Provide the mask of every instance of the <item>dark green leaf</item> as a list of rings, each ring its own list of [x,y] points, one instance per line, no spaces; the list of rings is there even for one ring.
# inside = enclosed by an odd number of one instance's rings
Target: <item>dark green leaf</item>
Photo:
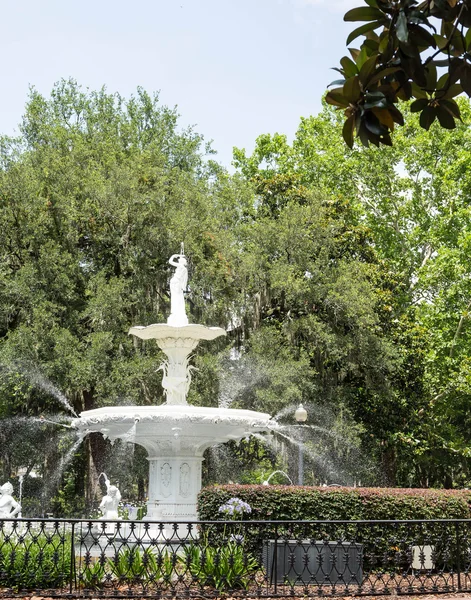
[[[405,14],[403,10],[400,10],[399,15],[397,19],[396,26],[396,35],[399,41],[406,43],[408,42],[408,30],[407,19]]]
[[[361,82],[364,86],[375,69],[376,63],[378,59],[378,55],[373,55],[366,60],[360,70],[359,77]]]
[[[356,64],[350,58],[345,56],[340,60],[340,64],[342,65],[345,76],[347,79],[359,73]]]
[[[454,98],[463,92],[463,87],[459,84],[452,84],[454,85],[450,85],[448,89],[444,95],[443,98],[448,99]]]
[[[383,20],[374,21],[363,25],[357,28],[350,33],[347,39],[346,44],[348,45],[354,40],[361,35],[377,28],[388,23],[387,19],[381,19]]]
[[[344,21],[373,21],[385,18],[385,13],[377,8],[372,7],[368,6],[364,6],[349,10],[344,16]]]
[[[347,99],[347,98],[340,93],[338,92],[332,91],[328,93],[327,94],[325,98],[326,102],[332,105],[344,108],[348,107],[349,103]]]
[[[367,111],[365,115],[364,120],[366,128],[372,133],[379,136],[387,132],[387,128],[381,124],[378,118],[371,111]],[[370,140],[371,142],[371,137]]]
[[[462,70],[465,64],[464,60],[460,58],[454,57],[451,61],[449,68],[449,79],[451,84],[455,84],[459,80],[461,76]]]
[[[359,76],[355,74],[355,76],[348,79],[345,83],[343,90],[343,95],[347,98],[349,102],[354,104],[358,101],[360,97],[362,92],[361,92]]]
[[[452,114],[443,106],[439,105],[437,108],[437,114],[440,125],[444,128],[449,129],[454,129],[456,126],[455,120]]]
[[[429,47],[436,48],[436,41],[431,33],[422,27],[415,25],[410,33],[413,39],[417,46],[421,46],[425,48]]]
[[[461,121],[461,116],[459,107],[455,100],[452,100],[442,99],[440,103],[440,105],[450,112],[454,118],[460,119]]]
[[[428,130],[435,119],[437,114],[436,108],[429,105],[422,110],[419,121],[421,126],[425,129]]]
[[[411,104],[410,109],[411,112],[420,112],[428,105],[429,101],[425,98],[421,98],[416,100]]]
[[[355,115],[351,115],[345,122],[343,127],[342,134],[345,141],[350,148],[352,148],[354,141],[355,119]]]
[[[342,86],[344,85],[346,80],[344,79],[338,79],[330,83],[327,87],[330,87],[335,85],[338,86]]]
[[[384,78],[390,75],[399,71],[401,69],[398,67],[388,67],[388,68],[380,70],[374,73],[367,82],[368,86],[370,86]]]
[[[411,85],[412,89],[412,93],[414,97],[418,99],[427,98],[427,94],[418,84],[414,82],[413,81]]]
[[[362,143],[365,147],[369,147],[369,142],[368,131],[363,121],[362,122],[358,132],[358,135]]]
[[[404,118],[402,114],[396,106],[392,105],[388,107],[388,109],[392,116],[394,121],[401,126],[404,125]]]
[[[429,63],[426,69],[426,89],[429,90],[433,90],[436,88],[437,80],[437,72],[435,64],[433,62]]]
[[[470,65],[466,63],[463,67],[460,80],[461,85],[466,94],[470,97],[471,97],[471,67]]]

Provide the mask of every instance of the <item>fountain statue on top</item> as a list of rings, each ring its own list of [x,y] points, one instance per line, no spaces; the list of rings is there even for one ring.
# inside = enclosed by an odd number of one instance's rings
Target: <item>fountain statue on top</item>
[[[197,495],[201,487],[201,469],[205,448],[232,440],[239,440],[253,433],[266,431],[276,426],[270,419],[270,415],[249,410],[191,406],[186,402],[193,368],[189,363],[191,353],[201,340],[213,340],[226,334],[225,329],[189,323],[186,313],[184,296],[188,279],[187,262],[182,245],[180,254],[174,254],[168,262],[176,269],[170,280],[171,313],[166,323],[130,327],[129,333],[144,340],[154,339],[167,357],[158,368],[163,371],[162,384],[167,402],[157,406],[126,406],[101,408],[84,412],[72,424],[84,435],[91,432],[100,432],[111,440],[120,439],[141,445],[148,451],[149,481],[147,511],[146,519],[155,521],[196,520]]]
[[[174,254],[169,260],[169,264],[177,268],[170,281],[171,314],[167,320],[167,324],[176,327],[188,325],[188,319],[186,314],[184,294],[186,290],[188,279],[187,260],[184,254],[184,248],[182,242],[180,254]]]

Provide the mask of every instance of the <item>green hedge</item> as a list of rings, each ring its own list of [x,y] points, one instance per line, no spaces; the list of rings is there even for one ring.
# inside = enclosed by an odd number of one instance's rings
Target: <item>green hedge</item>
[[[385,572],[395,572],[410,568],[412,560],[412,546],[417,545],[432,545],[435,549],[435,560],[437,567],[445,570],[465,564],[467,545],[462,541],[469,537],[468,526],[454,523],[410,523],[411,520],[444,519],[468,519],[471,515],[471,492],[455,490],[402,489],[392,488],[323,488],[292,486],[220,485],[204,488],[199,495],[199,516],[202,521],[224,519],[218,508],[232,497],[238,497],[250,505],[253,512],[244,515],[245,524],[238,523],[243,529],[246,547],[260,558],[267,540],[275,538],[296,540],[347,541],[361,544],[363,549],[363,566],[366,571],[379,569]],[[214,544],[222,543],[226,526],[222,525],[205,526],[206,533]],[[395,523],[359,524],[354,521],[385,521],[410,521],[406,523]],[[282,524],[268,523],[262,526],[250,525],[249,521],[288,521]],[[334,521],[351,521],[342,525]]]
[[[243,485],[218,485],[203,488],[199,494],[198,505],[199,519],[204,520],[220,520],[219,507],[232,497],[239,497],[252,507],[251,514],[245,515],[243,519],[258,520],[400,520],[423,519],[454,519],[471,518],[471,492],[466,490],[451,490],[383,488],[326,488],[322,487]]]

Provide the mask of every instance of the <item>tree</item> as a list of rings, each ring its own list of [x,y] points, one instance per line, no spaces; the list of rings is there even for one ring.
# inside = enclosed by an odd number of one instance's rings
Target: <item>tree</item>
[[[349,396],[345,386],[335,397],[344,399],[355,417],[365,428],[363,443],[382,460],[390,481],[405,485],[452,485],[469,481],[469,435],[466,429],[471,398],[468,393],[469,317],[469,268],[466,261],[469,220],[469,179],[466,167],[469,162],[469,139],[470,105],[463,99],[459,99],[463,121],[453,132],[445,131],[436,124],[427,131],[420,128],[418,115],[406,111],[405,126],[395,132],[395,147],[378,149],[356,146],[350,150],[341,142],[341,120],[338,113],[327,107],[320,115],[302,120],[292,145],[281,135],[260,136],[251,157],[241,150],[235,152],[237,164],[244,174],[255,182],[257,189],[274,192],[278,182],[296,181],[297,190],[321,189],[335,225],[335,238],[341,253],[361,261],[376,294],[375,313],[379,320],[377,333],[386,347],[391,343],[396,350],[394,362],[386,372],[389,385],[376,393],[360,379],[353,383]],[[383,367],[383,358],[378,358],[378,364]]]
[[[336,69],[343,77],[330,84],[337,86],[326,95],[327,102],[345,111],[346,118],[342,132],[345,141],[351,148],[356,135],[366,147],[370,143],[391,145],[391,134],[396,124],[404,125],[404,117],[397,105],[402,100],[414,99],[410,111],[420,113],[420,126],[427,130],[436,119],[445,129],[454,129],[460,116],[459,106],[454,98],[463,92],[471,97],[471,5],[469,0],[425,0],[421,2],[414,0],[364,0],[363,6],[349,10],[344,17],[345,22],[366,22],[352,31],[347,39],[347,45],[360,37],[365,37],[358,49],[350,48],[351,58],[346,56],[341,59],[341,67]]]

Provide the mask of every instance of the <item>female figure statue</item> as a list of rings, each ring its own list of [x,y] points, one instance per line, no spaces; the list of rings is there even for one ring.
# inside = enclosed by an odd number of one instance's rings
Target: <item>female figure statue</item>
[[[14,499],[12,495],[13,491],[13,487],[11,483],[7,482],[0,487],[0,519],[8,519],[12,518],[17,515],[21,511],[21,507],[19,503]]]
[[[186,257],[182,254],[173,254],[169,260],[169,264],[177,268],[170,281],[171,313],[167,321],[168,325],[177,326],[183,326],[188,324],[188,319],[186,315],[184,293],[185,289],[186,290],[188,278],[187,261]]]
[[[118,510],[119,503],[121,499],[121,494],[119,490],[116,486],[110,485],[110,482],[106,475],[103,473],[105,483],[107,491],[106,495],[102,499],[99,508],[103,514],[100,520],[115,520],[119,519]]]

